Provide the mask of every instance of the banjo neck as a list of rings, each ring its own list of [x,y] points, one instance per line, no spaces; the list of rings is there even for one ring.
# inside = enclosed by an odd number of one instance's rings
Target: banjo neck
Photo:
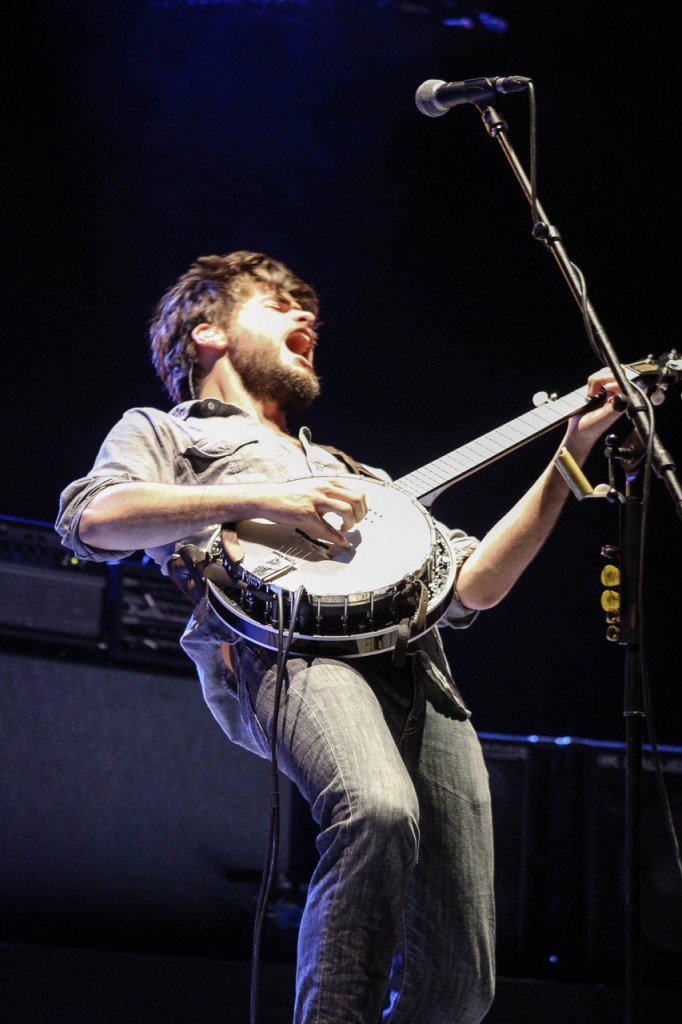
[[[453,484],[549,431],[563,421],[599,403],[601,399],[588,399],[586,385],[561,398],[554,398],[497,428],[417,469],[394,481],[398,488],[427,507],[431,506],[440,493]]]
[[[429,509],[439,494],[451,485],[549,431],[563,421],[603,402],[603,397],[587,398],[587,386],[583,386],[560,398],[554,396],[522,415],[412,472],[394,481],[394,485]],[[651,356],[621,368],[628,380],[645,386],[653,377],[666,382],[678,380],[682,363],[676,351],[662,355],[657,361]]]

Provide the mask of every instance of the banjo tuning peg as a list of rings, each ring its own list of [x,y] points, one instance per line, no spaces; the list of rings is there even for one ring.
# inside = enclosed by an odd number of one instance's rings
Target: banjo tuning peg
[[[549,401],[555,401],[558,397],[557,393],[548,394],[546,391],[535,392],[532,401],[535,408],[539,407],[545,404]]]

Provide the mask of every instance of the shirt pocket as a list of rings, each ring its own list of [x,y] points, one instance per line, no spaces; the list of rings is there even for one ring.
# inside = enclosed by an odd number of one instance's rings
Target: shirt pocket
[[[252,464],[253,446],[257,444],[256,439],[246,439],[235,443],[222,440],[205,439],[188,445],[181,454],[190,474],[198,482],[205,484],[216,483],[228,476],[241,473]],[[249,449],[249,459],[246,458],[246,449]]]

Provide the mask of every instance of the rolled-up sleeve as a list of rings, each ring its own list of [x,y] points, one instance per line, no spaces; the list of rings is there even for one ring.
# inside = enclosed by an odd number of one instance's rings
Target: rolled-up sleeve
[[[452,599],[439,625],[457,628],[465,628],[471,625],[477,617],[480,612],[468,608],[461,603],[457,594],[457,575],[462,565],[478,546],[481,541],[477,538],[467,534],[462,530],[446,530],[454,556],[456,565],[455,585]]]
[[[171,443],[164,446],[170,439],[166,437],[163,444],[159,444],[162,422],[153,411],[140,408],[127,411],[105,438],[89,474],[70,483],[61,493],[55,528],[63,544],[79,558],[99,562],[121,559],[134,554],[134,550],[104,550],[82,543],[79,534],[80,523],[84,511],[97,494],[109,487],[128,482],[174,482],[173,464],[175,445]]]
[[[79,532],[80,520],[85,509],[96,495],[111,486],[133,478],[124,476],[113,477],[85,477],[73,482],[65,488],[60,497],[59,511],[55,526],[64,546],[73,551],[77,558],[100,562],[115,560],[127,557],[133,554],[135,550],[121,551],[109,551],[84,544],[80,539]]]

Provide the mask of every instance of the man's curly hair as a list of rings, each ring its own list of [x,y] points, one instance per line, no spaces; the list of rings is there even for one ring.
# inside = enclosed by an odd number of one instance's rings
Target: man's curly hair
[[[246,251],[236,251],[222,256],[212,255],[199,257],[158,302],[149,329],[152,363],[171,399],[176,403],[194,398],[200,374],[196,345],[192,337],[192,330],[201,323],[213,323],[228,329],[233,311],[241,299],[248,295],[254,284],[258,284],[276,293],[288,293],[305,309],[318,315],[319,301],[315,290],[295,275],[282,263],[262,253]]]

